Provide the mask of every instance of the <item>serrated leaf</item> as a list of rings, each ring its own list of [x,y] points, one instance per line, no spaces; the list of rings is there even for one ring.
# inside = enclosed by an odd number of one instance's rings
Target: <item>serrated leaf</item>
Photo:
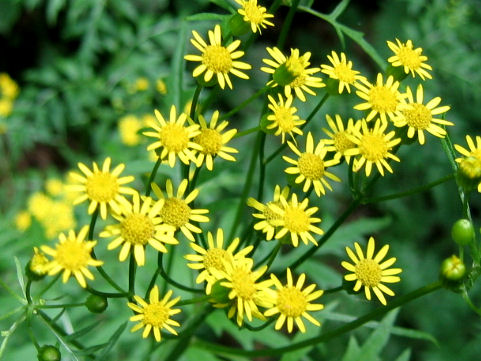
[[[394,321],[400,309],[396,309],[389,312],[383,319],[375,330],[369,337],[366,341],[361,348],[359,361],[372,361],[377,357],[384,347],[389,339]]]
[[[189,21],[221,21],[230,16],[226,15],[213,13],[197,13],[199,14],[192,15],[187,17],[186,20]]]

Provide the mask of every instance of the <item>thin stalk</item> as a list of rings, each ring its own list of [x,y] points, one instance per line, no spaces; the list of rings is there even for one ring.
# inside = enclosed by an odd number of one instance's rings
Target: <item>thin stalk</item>
[[[223,120],[227,119],[241,110],[248,104],[266,92],[270,87],[266,86],[265,86],[252,95],[247,99],[245,100],[233,109],[227,113],[220,117],[219,122]]]
[[[287,15],[284,22],[282,29],[277,42],[277,46],[280,50],[284,47],[293,19],[294,16],[297,9],[299,5],[300,0],[294,0],[291,5]]]
[[[260,200],[263,198],[264,185],[265,173],[265,165],[263,161],[264,159],[264,150],[266,137],[266,133],[262,132],[261,135],[261,144],[260,144],[258,156],[259,156],[259,181],[258,188],[257,199]]]
[[[191,304],[208,302],[208,300],[212,297],[210,296],[200,296],[202,297],[198,297],[182,301],[179,302],[175,305],[178,306],[183,306]]]
[[[135,259],[134,252],[132,251],[130,255],[129,264],[129,295],[131,296],[135,294],[135,281],[137,265]]]
[[[335,293],[343,290],[343,286],[340,286],[326,290],[325,289],[323,295],[325,295]]]
[[[162,162],[161,158],[159,156],[151,172],[148,180],[146,184],[145,185],[145,196],[150,196],[151,190],[151,185],[157,173],[159,167]]]
[[[73,303],[67,304],[49,305],[36,305],[35,308],[38,309],[48,309],[65,308],[69,308],[85,306],[85,302],[81,302],[83,303]]]
[[[279,251],[281,247],[281,244],[278,240],[276,245],[272,250],[272,251],[268,253],[265,257],[256,264],[255,267],[256,268],[260,266],[265,263],[268,265],[268,269],[269,269],[276,256]]]
[[[163,293],[165,293],[166,292],[167,284],[170,284],[175,287],[189,292],[196,293],[203,293],[204,291],[202,290],[189,287],[183,285],[170,278],[167,272],[164,270],[163,265],[163,254],[161,253],[159,254],[158,263],[158,271],[162,278],[166,281],[164,285]],[[171,258],[170,257],[169,262],[170,266],[172,266]]]
[[[260,126],[255,126],[257,127],[253,127],[244,131],[239,132],[232,138],[237,138],[242,137],[246,135],[248,135],[255,132],[260,131]]]
[[[196,110],[200,94],[203,88],[202,85],[198,84],[195,90],[192,100],[190,111],[190,117],[195,123],[195,120]]]
[[[91,293],[93,294],[107,298],[121,298],[125,297],[128,298],[132,296],[127,293],[128,292],[117,293],[105,292],[99,291],[87,285],[86,290]]]

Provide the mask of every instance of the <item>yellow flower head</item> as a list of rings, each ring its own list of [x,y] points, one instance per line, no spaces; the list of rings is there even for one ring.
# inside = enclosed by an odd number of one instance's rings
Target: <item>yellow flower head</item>
[[[329,160],[325,160],[327,152],[327,148],[322,140],[319,141],[315,147],[313,137],[311,132],[307,133],[305,152],[301,152],[293,143],[288,141],[289,148],[298,156],[297,160],[283,155],[283,159],[287,162],[294,165],[285,169],[285,173],[297,175],[295,182],[296,184],[304,182],[303,192],[307,192],[312,185],[318,197],[325,194],[325,187],[332,191],[331,185],[327,182],[326,177],[338,182],[342,181],[335,175],[327,171],[326,169],[337,164],[340,162],[339,158],[334,158]]]
[[[211,232],[207,233],[208,246],[207,250],[194,243],[190,244],[191,248],[198,254],[191,254],[184,256],[188,261],[193,262],[187,264],[189,268],[197,270],[202,270],[196,278],[196,283],[207,282],[206,289],[207,296],[211,293],[212,287],[219,279],[218,276],[220,272],[226,272],[225,263],[232,264],[241,259],[247,259],[245,258],[252,250],[254,246],[249,246],[236,253],[234,253],[240,242],[240,238],[235,238],[225,250],[224,247],[224,235],[223,231],[220,227],[217,231],[215,242]]]
[[[132,327],[131,332],[135,332],[142,328],[144,328],[142,335],[143,338],[147,338],[150,333],[153,330],[154,337],[157,342],[161,342],[161,330],[164,329],[177,336],[176,330],[172,327],[178,327],[181,325],[170,317],[181,312],[181,310],[172,307],[180,300],[180,297],[170,299],[173,293],[170,289],[160,301],[159,296],[159,290],[156,284],[151,290],[149,294],[149,302],[147,303],[144,299],[137,295],[134,296],[135,303],[130,302],[126,305],[138,314],[131,316],[129,320],[135,322],[139,321],[139,323]]]
[[[41,221],[48,217],[49,211],[51,207],[53,200],[45,194],[41,192],[36,192],[29,197],[28,204],[28,210],[37,220]]]
[[[402,66],[406,74],[410,73],[414,78],[416,72],[424,81],[425,78],[432,79],[431,74],[426,70],[432,70],[432,67],[424,62],[429,59],[426,56],[422,55],[422,48],[414,48],[412,41],[408,39],[406,43],[402,43],[399,39],[396,38],[396,44],[390,41],[386,41],[389,48],[396,54],[388,58],[388,61],[395,67]]]
[[[293,193],[289,202],[282,194],[279,198],[281,205],[280,207],[274,204],[270,204],[269,207],[275,212],[279,213],[279,219],[273,220],[272,223],[280,227],[280,230],[276,233],[275,238],[280,239],[289,233],[293,246],[298,247],[300,238],[306,246],[310,241],[317,246],[317,242],[314,238],[311,233],[322,235],[324,231],[313,224],[321,222],[321,218],[313,217],[311,216],[317,212],[318,207],[314,207],[308,208],[309,204],[308,198],[306,198],[300,202],[299,202],[296,194]]]
[[[279,103],[272,96],[268,95],[270,103],[268,106],[272,113],[267,116],[267,120],[271,122],[267,127],[267,129],[273,129],[277,128],[274,135],[278,136],[281,135],[281,142],[285,143],[285,135],[288,133],[295,142],[294,133],[302,136],[303,132],[298,126],[302,125],[307,121],[301,120],[299,116],[295,114],[297,112],[297,108],[292,106],[293,99],[292,96],[288,96],[284,102],[284,100],[281,94],[278,94]]]
[[[151,137],[156,138],[156,141],[147,147],[147,151],[159,149],[158,153],[161,159],[167,158],[169,166],[173,168],[176,162],[176,155],[184,164],[188,165],[191,161],[195,162],[194,149],[200,150],[200,147],[191,140],[200,133],[198,125],[184,126],[188,116],[183,112],[177,119],[176,111],[176,107],[172,106],[170,110],[170,115],[169,122],[165,121],[161,113],[157,110],[154,111],[158,122],[154,121],[148,121],[148,126],[155,130],[143,132],[144,135]]]
[[[119,211],[118,205],[126,201],[124,194],[129,194],[133,195],[136,191],[132,188],[123,186],[135,180],[133,176],[119,177],[125,167],[124,163],[119,164],[110,172],[111,158],[107,157],[104,161],[101,170],[95,161],[93,164],[93,169],[91,170],[84,164],[79,162],[78,167],[84,175],[74,172],[70,172],[69,177],[74,181],[80,184],[69,185],[67,189],[74,192],[81,192],[83,193],[74,200],[75,205],[87,200],[91,202],[88,208],[88,213],[91,214],[98,208],[100,208],[100,215],[102,219],[106,219],[107,215],[107,206],[111,207],[114,211]]]
[[[321,78],[312,75],[320,71],[320,68],[309,68],[310,64],[309,60],[312,53],[307,52],[300,56],[299,49],[291,49],[291,55],[287,58],[277,47],[271,48],[265,48],[273,59],[263,59],[263,62],[271,67],[261,67],[261,70],[269,74],[273,74],[273,79],[266,83],[270,86],[283,86],[285,95],[287,97],[291,96],[292,90],[299,99],[304,102],[306,101],[304,92],[315,96],[314,91],[309,88],[318,88],[326,87]]]
[[[293,280],[291,270],[287,267],[287,284],[283,285],[275,275],[270,274],[276,288],[273,297],[274,298],[273,307],[267,310],[264,314],[267,317],[279,314],[278,318],[275,325],[275,329],[279,331],[287,320],[287,330],[290,334],[293,330],[294,321],[302,333],[306,333],[306,329],[302,317],[309,321],[315,325],[320,327],[320,323],[307,312],[323,310],[324,306],[323,304],[310,303],[323,295],[324,290],[318,290],[314,291],[317,285],[311,284],[303,289],[306,277],[304,273],[300,275],[295,284]]]
[[[208,126],[203,115],[199,115],[200,133],[192,140],[200,146],[201,150],[198,151],[196,166],[199,167],[205,162],[207,169],[212,171],[214,157],[218,156],[229,161],[233,161],[237,160],[229,153],[238,153],[237,149],[225,145],[234,137],[237,132],[235,128],[222,133],[222,131],[229,125],[228,121],[223,121],[219,124],[217,124],[219,116],[219,112],[215,111],[212,116]]]
[[[346,89],[349,94],[351,91],[350,86],[356,84],[360,80],[366,78],[360,74],[360,72],[352,69],[352,61],[348,61],[346,57],[345,53],[341,52],[339,56],[335,51],[331,51],[331,55],[327,55],[328,58],[332,66],[330,65],[321,64],[321,71],[326,74],[332,79],[338,80],[339,83],[338,88],[339,95]]]
[[[383,262],[383,260],[386,256],[389,249],[389,245],[383,246],[376,256],[374,256],[375,244],[374,238],[370,236],[365,256],[357,241],[354,245],[356,253],[346,246],[346,252],[353,263],[342,261],[341,266],[353,273],[345,274],[344,279],[348,281],[355,281],[354,289],[355,293],[364,287],[365,295],[368,300],[371,300],[371,289],[383,305],[386,305],[386,300],[383,293],[394,297],[394,292],[382,283],[396,283],[400,281],[400,277],[395,276],[403,271],[399,268],[390,268],[396,261],[395,256]]]
[[[120,136],[122,143],[128,146],[134,146],[140,144],[141,138],[138,132],[143,126],[142,121],[133,115],[126,115],[119,120],[118,124],[118,128]]]
[[[367,124],[366,119],[361,119],[361,130],[354,129],[352,140],[355,143],[356,147],[345,152],[346,155],[359,155],[359,159],[355,159],[353,170],[357,172],[365,165],[366,176],[370,176],[373,164],[375,165],[382,176],[384,176],[384,168],[393,174],[393,171],[387,161],[389,158],[399,162],[401,160],[391,152],[392,148],[401,142],[401,138],[394,138],[396,132],[392,131],[386,134],[387,122],[379,119],[375,123],[374,127],[370,129]]]
[[[399,114],[399,106],[403,97],[403,95],[398,90],[400,83],[394,80],[393,76],[389,76],[384,84],[382,73],[378,73],[377,77],[376,84],[372,84],[365,79],[360,79],[360,82],[355,84],[357,88],[356,94],[366,102],[354,106],[354,109],[359,110],[371,110],[365,120],[369,121],[375,117],[378,113],[383,121],[387,120],[387,116],[392,119]]]
[[[271,209],[271,205],[275,205],[281,207],[280,199],[281,195],[285,198],[287,198],[289,194],[289,187],[284,187],[281,192],[280,186],[276,184],[274,192],[273,200],[265,204],[261,203],[253,198],[249,198],[247,201],[247,205],[255,209],[261,213],[254,213],[253,217],[261,220],[254,225],[254,230],[260,230],[264,233],[266,233],[266,241],[272,240],[276,231],[277,221],[281,219],[281,217],[278,213]]]
[[[158,79],[156,82],[156,89],[159,93],[163,95],[167,94],[167,86],[163,79]]]
[[[193,242],[195,241],[192,232],[197,233],[202,233],[201,229],[191,223],[191,221],[200,222],[209,222],[209,218],[204,215],[210,212],[206,209],[193,209],[188,205],[195,200],[199,193],[199,189],[195,189],[184,198],[184,195],[187,189],[188,183],[187,179],[182,180],[175,195],[172,181],[167,178],[166,185],[166,196],[162,191],[159,186],[153,183],[152,188],[156,196],[165,201],[160,211],[160,217],[165,224],[175,227],[176,230],[180,229],[187,239]]]
[[[399,116],[392,119],[395,126],[400,127],[408,126],[407,135],[409,138],[413,138],[416,134],[420,144],[424,144],[425,140],[424,130],[440,138],[444,138],[446,134],[445,129],[438,125],[454,125],[453,123],[442,119],[436,118],[434,116],[442,114],[448,111],[451,107],[445,106],[438,107],[441,101],[440,97],[432,98],[427,104],[423,104],[423,100],[424,96],[423,92],[423,88],[421,84],[418,84],[415,101],[411,90],[409,86],[406,89],[406,97],[401,104],[399,108],[400,112]]]
[[[56,178],[51,178],[47,180],[45,184],[45,188],[50,195],[53,196],[60,196],[64,194],[65,190],[64,184],[60,179]]]
[[[86,241],[85,239],[88,233],[89,227],[85,225],[76,236],[74,230],[70,230],[67,235],[62,232],[59,236],[59,241],[54,249],[45,245],[41,247],[42,252],[54,258],[45,266],[49,275],[54,275],[63,270],[62,280],[65,284],[72,274],[77,280],[81,287],[86,288],[86,283],[85,278],[92,280],[95,278],[87,267],[92,266],[96,267],[102,265],[102,261],[92,258],[91,252],[98,241]]]
[[[243,7],[238,9],[238,13],[243,16],[244,21],[250,23],[252,32],[255,33],[258,31],[261,33],[261,27],[265,29],[268,25],[273,26],[275,25],[267,19],[275,17],[273,15],[268,13],[266,8],[257,4],[257,0],[236,0],[237,3]]]
[[[462,172],[471,178],[479,178],[478,172],[481,165],[481,136],[472,137],[466,134],[466,141],[469,149],[467,149],[457,144],[454,144],[455,149],[464,157],[459,157],[455,159],[458,164],[462,170]],[[481,181],[478,185],[478,192],[481,192]],[[476,142],[475,144],[474,139]]]
[[[323,140],[327,150],[336,152],[334,157],[339,159],[343,156],[346,160],[349,164],[351,156],[345,153],[346,151],[355,147],[356,147],[355,143],[350,140],[355,130],[359,131],[361,127],[361,122],[359,121],[354,122],[352,118],[348,119],[346,128],[339,114],[335,114],[335,123],[330,115],[326,115],[327,122],[331,130],[323,128],[323,131],[331,138]]]
[[[148,79],[145,77],[140,77],[136,79],[136,80],[133,87],[134,92],[145,91],[149,88],[150,83]]]
[[[50,206],[47,210],[44,218],[40,219],[39,220],[45,230],[46,236],[49,238],[53,238],[57,236],[59,232],[74,228],[76,225],[73,206],[70,201],[60,200],[61,201],[51,200]]]
[[[47,274],[49,261],[45,254],[36,247],[34,247],[34,254],[31,259],[29,263],[29,267],[30,271],[39,276],[43,276],[43,275]]]
[[[11,99],[5,98],[0,98],[0,116],[3,117],[7,117],[12,113],[13,107],[13,102]],[[2,123],[1,125],[2,127],[0,134],[4,134],[6,133],[7,125]]]
[[[100,233],[100,237],[116,237],[113,241],[109,243],[108,247],[109,251],[122,245],[119,257],[120,262],[125,261],[131,250],[132,249],[137,265],[142,266],[145,264],[145,246],[148,244],[160,252],[166,253],[167,250],[164,244],[178,244],[178,242],[174,237],[175,227],[169,225],[163,224],[160,215],[160,210],[164,204],[164,200],[155,201],[149,197],[143,197],[141,201],[139,194],[135,192],[132,203],[125,203],[120,206],[120,212],[113,214],[114,218],[118,220],[119,224],[107,226],[105,230]]]
[[[17,97],[19,93],[19,89],[18,85],[8,74],[4,73],[0,73],[0,98],[8,99],[9,100],[13,100]]]
[[[232,90],[232,84],[228,73],[230,73],[243,79],[250,79],[247,75],[238,69],[246,70],[251,69],[251,65],[237,60],[243,56],[244,52],[236,49],[241,45],[240,40],[235,40],[226,47],[222,45],[221,29],[220,25],[216,25],[213,31],[211,30],[207,31],[210,44],[207,44],[201,36],[196,31],[192,31],[193,37],[190,41],[202,54],[200,55],[194,55],[188,54],[183,58],[189,61],[202,62],[193,70],[193,76],[197,77],[204,73],[204,81],[209,82],[215,74],[217,81],[223,90],[226,83]]]
[[[23,231],[24,231],[29,228],[32,222],[31,219],[31,213],[25,210],[17,213],[15,217],[15,225],[18,230]]]

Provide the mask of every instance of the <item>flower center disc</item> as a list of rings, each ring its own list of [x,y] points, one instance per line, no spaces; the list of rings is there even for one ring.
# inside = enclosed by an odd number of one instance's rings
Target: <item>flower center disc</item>
[[[280,219],[279,215],[270,208],[269,205],[271,204],[275,205],[280,206],[279,202],[268,202],[264,208],[263,213],[264,216],[268,224],[269,224],[272,226],[273,226],[272,221],[274,221]]]
[[[382,271],[378,263],[373,260],[369,259],[362,259],[356,267],[356,275],[358,279],[364,286],[369,287],[373,287],[378,286],[381,280],[382,276]]]
[[[165,199],[165,203],[160,212],[160,216],[165,223],[169,224],[178,228],[188,223],[190,215],[191,209],[184,201],[174,197]]]
[[[395,93],[388,88],[384,86],[374,86],[370,91],[369,95],[371,104],[373,109],[380,112],[394,112],[398,104],[398,101],[395,95]]]
[[[292,287],[286,287],[278,291],[277,302],[277,306],[281,314],[285,315],[288,317],[300,317],[306,310],[307,303],[306,298],[298,288]]]
[[[334,72],[337,78],[341,81],[348,83],[354,83],[355,79],[354,77],[354,73],[346,64],[340,63],[334,67]]]
[[[274,113],[276,121],[280,129],[284,132],[290,132],[295,126],[293,119],[293,117],[291,113],[290,108],[282,107],[278,107]]]
[[[418,53],[413,50],[413,49],[406,47],[401,47],[398,52],[397,55],[401,63],[411,69],[416,69],[420,67],[421,65],[421,61]]]
[[[57,245],[57,251],[56,260],[63,268],[71,271],[78,270],[83,267],[87,265],[90,257],[90,253],[83,243],[75,242],[77,241],[68,240]]]
[[[94,200],[98,202],[108,202],[114,199],[118,192],[119,187],[117,181],[117,177],[116,177],[109,173],[100,172],[96,172],[91,176],[87,178],[86,187],[86,191],[90,199]]]
[[[354,147],[354,143],[351,141],[349,139],[346,135],[346,132],[339,132],[334,135],[334,145],[338,152],[342,153],[346,150]]]
[[[208,45],[205,49],[202,58],[202,63],[210,70],[215,73],[228,73],[232,68],[232,60],[230,52],[225,47],[218,45]]]
[[[164,306],[163,304],[159,303],[152,304],[148,304],[144,309],[144,320],[143,320],[145,324],[149,324],[155,327],[162,327],[169,318],[169,312],[168,314],[169,309]]]
[[[138,244],[143,245],[147,244],[149,240],[152,236],[154,232],[154,226],[150,218],[144,215],[136,214],[132,214],[124,220],[121,224],[121,234],[125,241],[132,244]]]
[[[225,267],[222,260],[229,262],[233,262],[230,256],[225,250],[217,248],[213,248],[208,250],[204,257],[203,262],[204,266],[207,271],[214,269],[221,271],[225,271]]]
[[[250,21],[251,22],[257,25],[262,23],[264,19],[263,14],[264,16],[264,12],[260,10],[262,9],[250,1],[248,3],[244,5],[244,9],[246,14],[246,16]]]
[[[251,274],[251,272],[244,269],[236,268],[232,275],[232,280],[233,288],[236,292],[239,297],[245,299],[251,299],[254,294],[256,290],[254,284]]]
[[[310,224],[308,215],[301,209],[295,208],[288,206],[285,211],[284,218],[285,227],[291,232],[300,233],[304,232],[308,230]]]
[[[324,163],[322,159],[317,155],[310,153],[302,153],[298,161],[298,166],[300,173],[309,179],[319,179],[323,177],[324,171]]]
[[[403,111],[403,113],[406,119],[407,124],[412,127],[419,129],[426,129],[430,125],[432,117],[430,110],[424,105],[415,103],[416,104],[411,104],[410,108]]]
[[[362,155],[368,160],[374,162],[385,157],[388,152],[388,148],[386,142],[382,136],[373,134],[367,134],[362,137],[361,143],[359,148]]]
[[[213,129],[202,129],[200,134],[194,138],[195,142],[202,146],[204,153],[213,155],[217,154],[220,150],[222,146],[222,137],[219,132]]]
[[[169,123],[162,127],[159,133],[159,137],[162,144],[166,149],[173,152],[178,153],[187,148],[189,139],[186,131],[184,127],[178,124],[173,123]]]

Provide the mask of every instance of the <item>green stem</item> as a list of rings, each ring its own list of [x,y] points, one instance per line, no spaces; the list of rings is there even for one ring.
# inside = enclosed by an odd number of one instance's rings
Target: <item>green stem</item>
[[[256,126],[256,127],[251,128],[244,131],[239,132],[233,137],[236,138],[243,137],[243,136],[256,132],[260,130],[260,126]]]
[[[170,278],[167,272],[164,270],[163,265],[163,254],[159,252],[158,263],[158,271],[161,276],[166,282],[163,291],[164,294],[166,291],[167,284],[170,284],[175,287],[192,293],[204,293],[204,291],[199,289],[191,288],[183,285]],[[171,259],[173,258],[172,256],[169,260],[170,267],[171,265]]]
[[[247,99],[233,109],[227,113],[220,117],[219,122],[223,120],[227,119],[241,110],[248,104],[266,92],[270,87],[266,86],[265,86],[252,95]],[[237,137],[239,136],[238,134]]]
[[[85,306],[85,302],[81,302],[83,303],[73,303],[67,304],[49,305],[36,305],[35,308],[38,309],[48,309],[65,308],[69,308]]]
[[[183,306],[191,304],[199,303],[208,302],[211,297],[212,296],[201,296],[203,297],[198,297],[182,301],[179,302],[175,305],[178,306]]]
[[[278,253],[281,247],[281,242],[279,241],[277,241],[277,243],[273,250],[265,257],[255,265],[255,268],[259,267],[267,261],[266,265],[268,266],[267,270],[268,269],[270,268]]]
[[[395,193],[394,194],[371,198],[364,199],[361,203],[363,204],[367,204],[380,202],[404,197],[423,192],[447,181],[454,179],[455,174],[452,173],[437,180],[421,186],[410,189],[406,191]]]
[[[32,283],[31,279],[28,279],[26,286],[25,292],[25,296],[28,303],[30,304],[32,303],[31,294],[31,287]]]
[[[333,288],[326,290],[325,289],[323,295],[325,295],[335,293],[343,290],[344,289],[343,286],[341,286]]]
[[[260,331],[264,329],[274,322],[275,320],[276,319],[272,318],[271,319],[267,321],[263,324],[259,326],[252,326],[247,323],[244,324],[246,329],[250,330],[248,331],[256,332]]]
[[[38,309],[37,313],[49,327],[57,333],[63,338],[67,338],[69,335],[59,326],[46,314],[42,311]],[[69,340],[69,342],[77,348],[81,350],[82,350],[86,347],[75,339]],[[89,356],[94,356],[90,354]]]
[[[197,106],[200,94],[203,88],[203,86],[199,84],[198,84],[195,90],[192,100],[190,111],[190,117],[195,123],[196,116],[195,118],[197,107]]]
[[[132,252],[130,253],[129,266],[129,295],[134,295],[135,293],[135,283],[136,271],[137,267],[134,254],[132,249]]]
[[[61,274],[60,273],[56,275],[38,294],[37,297],[39,298],[52,287],[55,282],[60,278]]]
[[[259,179],[258,188],[257,199],[260,200],[263,198],[264,185],[265,175],[265,167],[266,167],[263,161],[264,159],[264,150],[266,137],[266,133],[262,132],[261,133],[261,144],[260,144],[258,156],[259,156]]]
[[[408,294],[395,299],[386,306],[382,306],[367,314],[334,330],[323,333],[318,336],[286,346],[273,349],[271,348],[251,350],[246,350],[224,346],[198,340],[193,346],[208,350],[214,354],[225,355],[238,355],[247,357],[266,356],[274,356],[281,355],[307,347],[310,347],[327,341],[335,337],[353,330],[363,325],[372,320],[384,315],[388,312],[413,300],[435,291],[441,288],[440,282],[436,282],[420,288]]]
[[[126,297],[128,298],[132,296],[128,293],[126,292],[117,293],[105,292],[99,291],[87,285],[86,290],[91,293],[93,294],[107,298],[121,298]]]
[[[151,185],[153,181],[154,180],[159,167],[162,162],[162,161],[159,155],[151,173],[148,180],[145,186],[145,194],[146,196],[150,196],[151,190],[152,190]]]
[[[294,0],[291,5],[288,13],[286,17],[280,34],[277,43],[277,47],[282,50],[285,44],[295,13],[296,12],[299,5],[300,0]]]

